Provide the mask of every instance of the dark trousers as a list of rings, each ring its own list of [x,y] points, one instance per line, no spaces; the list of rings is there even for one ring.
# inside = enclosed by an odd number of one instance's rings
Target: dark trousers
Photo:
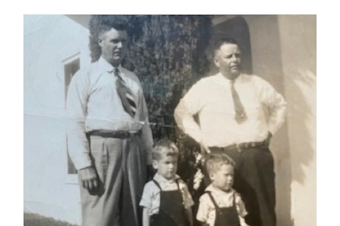
[[[235,170],[235,178],[234,187],[236,191],[240,193],[246,207],[248,214],[245,219],[250,226],[276,226],[275,201],[275,184],[274,161],[273,157],[268,147],[250,148],[242,150],[241,152],[237,150],[226,150],[222,148],[213,147],[209,149],[214,153],[225,153],[234,160],[236,165]]]

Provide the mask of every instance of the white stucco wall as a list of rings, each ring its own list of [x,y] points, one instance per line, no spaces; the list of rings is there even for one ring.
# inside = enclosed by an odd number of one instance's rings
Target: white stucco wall
[[[292,198],[292,206],[291,213],[294,225],[299,226],[307,225],[312,226],[316,226],[316,16],[307,16],[279,16],[278,19],[281,47],[283,72],[285,80],[285,87],[288,103],[288,125],[289,145],[291,160],[292,183],[291,184]]]
[[[60,15],[25,15],[24,20],[24,211],[36,213],[72,223],[80,223],[80,207],[79,186],[75,184],[76,176],[67,176],[67,165],[66,138],[64,122],[65,108],[64,83],[64,68],[63,61],[72,56],[79,53],[81,67],[90,62],[88,47],[88,30],[67,17]]]

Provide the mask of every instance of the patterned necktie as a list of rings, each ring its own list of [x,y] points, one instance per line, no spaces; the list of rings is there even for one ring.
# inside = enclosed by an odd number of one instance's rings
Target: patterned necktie
[[[126,86],[125,82],[120,75],[119,69],[118,68],[114,68],[114,74],[116,77],[116,85],[117,91],[122,103],[124,110],[132,117],[134,117],[136,113],[136,105],[130,89]]]
[[[238,94],[234,86],[235,80],[231,80],[231,91],[234,105],[235,113],[234,119],[239,123],[240,123],[244,122],[247,118],[245,111]]]

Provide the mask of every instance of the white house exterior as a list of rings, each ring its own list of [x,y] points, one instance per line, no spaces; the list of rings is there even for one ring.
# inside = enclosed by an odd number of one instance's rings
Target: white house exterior
[[[78,66],[83,67],[90,63],[88,44],[88,32],[86,24],[90,16],[74,16],[70,17],[59,15],[47,16],[33,15],[24,17],[24,211],[36,213],[72,223],[81,224],[80,197],[77,178],[68,164],[64,119],[65,115],[65,92],[72,70]],[[277,207],[278,226],[311,226],[316,225],[316,16],[254,16],[248,15],[243,17],[249,29],[251,48],[252,72],[267,80],[280,92],[284,95],[288,103],[288,111],[287,122],[274,138],[271,147],[276,163]],[[223,30],[223,24],[233,17],[218,16],[213,20],[216,30]]]
[[[77,224],[81,224],[80,197],[76,174],[68,174],[66,139],[64,122],[65,110],[65,89],[66,85],[65,70],[65,65],[73,61],[80,60],[80,68],[90,63],[88,44],[88,30],[74,21],[65,16],[59,15],[45,16],[24,16],[24,23],[24,211],[36,213]]]

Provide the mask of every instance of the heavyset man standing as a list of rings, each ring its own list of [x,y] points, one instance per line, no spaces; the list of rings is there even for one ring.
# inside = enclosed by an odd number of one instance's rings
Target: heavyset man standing
[[[214,63],[219,69],[219,73],[202,79],[195,84],[181,100],[175,110],[175,118],[178,125],[182,130],[198,142],[208,152],[225,153],[236,162],[236,175],[235,188],[243,197],[249,214],[246,218],[247,223],[252,226],[276,226],[275,203],[275,178],[273,157],[268,147],[272,137],[284,122],[286,110],[286,103],[282,96],[267,82],[258,76],[241,73],[241,53],[238,45],[235,40],[227,38],[221,38],[214,43]],[[194,115],[198,115],[199,123],[194,120]]]

